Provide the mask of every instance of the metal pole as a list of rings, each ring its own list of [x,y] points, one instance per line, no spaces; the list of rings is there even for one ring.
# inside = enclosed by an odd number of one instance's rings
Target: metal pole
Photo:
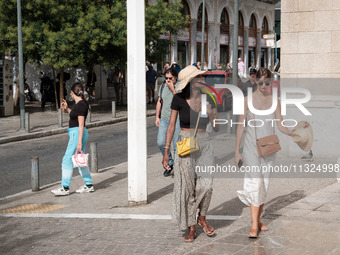
[[[23,68],[24,70],[23,63],[23,54],[22,33],[22,29],[21,8],[21,0],[17,0],[17,14],[18,34],[18,41],[19,61],[19,81],[20,105],[20,128],[21,130],[25,130],[25,108],[24,87],[24,83],[25,83],[24,79],[24,75]]]
[[[277,35],[275,31],[275,64],[277,64]]]
[[[97,147],[97,143],[90,143],[90,158],[91,166],[90,171],[93,173],[98,173],[98,162]]]
[[[31,183],[32,191],[38,191],[39,189],[39,157],[32,157],[31,160]]]
[[[202,33],[201,50],[201,66],[200,70],[203,70],[204,68],[205,55],[203,54],[205,54],[204,50],[205,42],[205,0],[203,0],[202,17]]]
[[[238,42],[239,14],[239,2],[238,0],[234,0],[234,28],[233,47],[233,61],[232,65],[233,71],[233,77],[232,75],[233,80],[233,84],[236,86],[238,86]],[[231,133],[234,134],[236,133],[236,125],[233,125],[231,128]],[[238,117],[234,115],[232,115],[233,124],[235,122],[237,122]]]
[[[63,127],[63,111],[64,110],[60,109],[58,111],[58,127],[61,128]]]
[[[147,140],[146,117],[146,105],[145,96],[146,98],[145,83],[142,86],[139,81],[145,82],[145,77],[146,73],[144,68],[146,62],[145,51],[145,2],[138,0],[127,0],[127,53],[128,65],[127,74],[128,82],[127,86],[128,90],[128,162],[128,198],[129,204],[139,204],[147,202]]]
[[[29,112],[26,112],[25,115],[25,129],[28,134],[30,131],[30,116]]]
[[[233,84],[237,86],[238,68],[238,38],[239,16],[239,2],[238,0],[234,0],[234,28],[233,47],[233,61],[232,65],[233,71]]]
[[[115,118],[116,118],[116,102],[114,101],[112,101],[112,117]]]

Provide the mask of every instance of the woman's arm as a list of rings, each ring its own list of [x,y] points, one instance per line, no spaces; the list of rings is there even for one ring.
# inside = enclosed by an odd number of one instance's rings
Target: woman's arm
[[[211,123],[211,125],[215,132],[218,132],[219,130],[219,126],[218,124],[214,125],[214,120],[218,118],[217,109],[215,108],[212,109],[210,104],[208,105],[207,106],[207,113],[209,117],[209,119]]]
[[[82,149],[82,140],[83,136],[84,128],[85,117],[83,116],[78,116],[79,129],[78,134],[78,141],[77,146],[76,153],[80,152]]]
[[[238,166],[238,163],[240,160],[243,161],[243,159],[239,152],[240,148],[240,145],[244,131],[244,125],[242,124],[238,124],[236,134],[236,138],[235,153],[234,162],[235,160],[235,165]],[[239,118],[238,122],[239,122],[243,123],[245,120],[248,112],[247,97],[245,97],[244,102],[244,108],[245,110],[244,115],[240,115]]]
[[[290,136],[293,134],[293,130],[289,130],[288,128],[283,126],[282,124],[283,118],[281,114],[281,107],[280,102],[278,99],[277,107],[275,113],[275,118],[279,120],[278,122],[277,120],[277,126],[280,132],[282,132],[282,133],[287,135]]]
[[[155,124],[158,128],[160,124],[160,120],[159,116],[161,111],[161,101],[160,103],[161,98],[159,96],[157,102],[156,106],[156,110],[155,123]]]
[[[175,129],[176,120],[177,120],[178,111],[176,110],[171,110],[170,118],[169,123],[167,130],[165,143],[164,150],[164,154],[162,163],[164,168],[168,170],[172,169],[169,166],[169,158],[168,154],[170,147],[171,141],[172,141]]]

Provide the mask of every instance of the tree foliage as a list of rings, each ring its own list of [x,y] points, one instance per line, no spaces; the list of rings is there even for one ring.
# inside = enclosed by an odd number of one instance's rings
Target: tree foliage
[[[87,67],[96,64],[112,65],[118,63],[122,65],[126,63],[126,47],[127,43],[126,20],[127,15],[126,8],[126,0],[98,0],[94,1],[88,0],[22,0],[22,25],[24,53],[25,59],[30,62],[41,62],[52,65],[56,68],[75,66]],[[168,46],[168,42],[159,39],[159,35],[168,31],[175,35],[180,28],[186,25],[188,18],[181,14],[181,2],[167,2],[158,0],[152,4],[147,4],[145,13],[146,47],[147,60],[155,61],[160,53],[164,52]],[[17,22],[16,15],[17,11],[16,0],[0,0],[0,51],[17,55]]]

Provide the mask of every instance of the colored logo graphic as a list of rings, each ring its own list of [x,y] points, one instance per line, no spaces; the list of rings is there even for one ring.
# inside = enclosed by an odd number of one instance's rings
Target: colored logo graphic
[[[213,89],[215,88],[205,83],[199,82],[201,84],[207,87],[212,91],[214,92],[220,103],[222,106],[222,101],[219,95],[215,89]],[[217,107],[217,104],[215,98],[207,89],[201,88],[200,89],[206,93],[211,97],[214,102],[216,107]]]

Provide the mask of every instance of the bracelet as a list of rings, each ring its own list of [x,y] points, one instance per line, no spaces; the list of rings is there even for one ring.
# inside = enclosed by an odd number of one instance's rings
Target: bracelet
[[[167,146],[164,146],[164,149],[169,149],[171,147]]]

